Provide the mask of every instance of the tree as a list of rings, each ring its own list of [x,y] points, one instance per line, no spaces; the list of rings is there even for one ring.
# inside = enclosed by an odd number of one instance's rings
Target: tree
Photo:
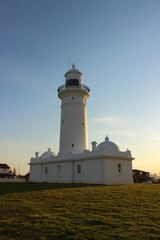
[[[13,168],[13,174],[16,175],[16,168]]]

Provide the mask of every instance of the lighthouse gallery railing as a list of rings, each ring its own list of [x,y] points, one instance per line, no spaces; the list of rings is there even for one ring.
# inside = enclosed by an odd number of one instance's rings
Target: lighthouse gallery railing
[[[87,86],[83,84],[79,84],[78,86],[71,85],[73,86],[68,86],[65,84],[63,85],[62,85],[57,89],[58,93],[64,90],[69,89],[80,89],[84,90],[88,92],[90,92],[90,88]]]

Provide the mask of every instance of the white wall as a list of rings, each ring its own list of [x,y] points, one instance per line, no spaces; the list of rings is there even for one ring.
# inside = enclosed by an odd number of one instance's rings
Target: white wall
[[[104,171],[104,175],[103,183],[107,185],[128,184],[133,184],[132,166],[132,162],[131,160],[115,159],[104,159],[103,169]],[[120,163],[122,167],[122,171],[120,174],[118,171],[118,164]]]
[[[60,161],[43,164],[35,165],[31,165],[30,181],[40,182],[47,181],[45,182],[73,183],[71,182],[78,183],[82,183],[103,184],[108,185],[129,184],[133,184],[132,167],[132,161],[123,159],[111,159],[102,157],[104,158],[90,159]],[[118,164],[121,164],[121,173],[118,172]],[[81,170],[78,174],[78,164]],[[45,172],[47,167],[47,173]]]
[[[42,170],[43,166],[39,164],[40,165],[31,165],[30,168],[30,181],[41,182],[43,181],[42,172]]]
[[[75,183],[90,183],[95,184],[93,183],[101,184],[102,182],[102,171],[101,160],[97,159],[92,159],[94,160],[90,160],[76,161],[75,164]],[[80,165],[81,165],[81,172],[80,175],[77,171],[77,166]]]
[[[48,175],[46,178],[48,182],[67,183],[71,183],[72,181],[72,162],[70,161],[66,162],[62,162],[56,163],[52,164],[54,163],[48,164],[48,166],[49,170]]]

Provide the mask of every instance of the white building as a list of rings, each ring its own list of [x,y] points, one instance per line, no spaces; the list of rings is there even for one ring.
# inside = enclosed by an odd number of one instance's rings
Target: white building
[[[0,181],[13,181],[11,180],[15,179],[15,174],[10,171],[10,167],[6,164],[4,163],[0,163]]]
[[[4,177],[2,176],[7,177],[10,175],[10,167],[6,164],[1,164],[0,162],[0,177]]]
[[[38,152],[35,153],[35,158],[31,158],[30,165],[30,181],[39,182],[47,181],[45,182],[66,183],[88,183],[112,185],[115,184],[133,184],[132,165],[132,161],[133,159],[129,150],[122,152],[117,145],[109,140],[108,136],[106,136],[105,141],[97,145],[95,141],[92,142],[92,150],[88,151],[88,135],[87,112],[86,100],[90,97],[90,88],[83,84],[82,81],[83,74],[72,65],[72,69],[68,71],[65,75],[66,80],[64,85],[60,86],[58,89],[58,96],[61,100],[60,146],[58,156],[56,153],[52,152],[50,148],[40,156]]]

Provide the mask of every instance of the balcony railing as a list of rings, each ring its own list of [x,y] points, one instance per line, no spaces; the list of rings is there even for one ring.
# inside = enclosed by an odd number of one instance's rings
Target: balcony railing
[[[65,90],[68,89],[81,89],[90,93],[90,88],[87,86],[83,84],[79,84],[78,86],[71,85],[73,86],[68,86],[65,84],[63,85],[61,85],[57,90],[59,94],[60,92]]]

